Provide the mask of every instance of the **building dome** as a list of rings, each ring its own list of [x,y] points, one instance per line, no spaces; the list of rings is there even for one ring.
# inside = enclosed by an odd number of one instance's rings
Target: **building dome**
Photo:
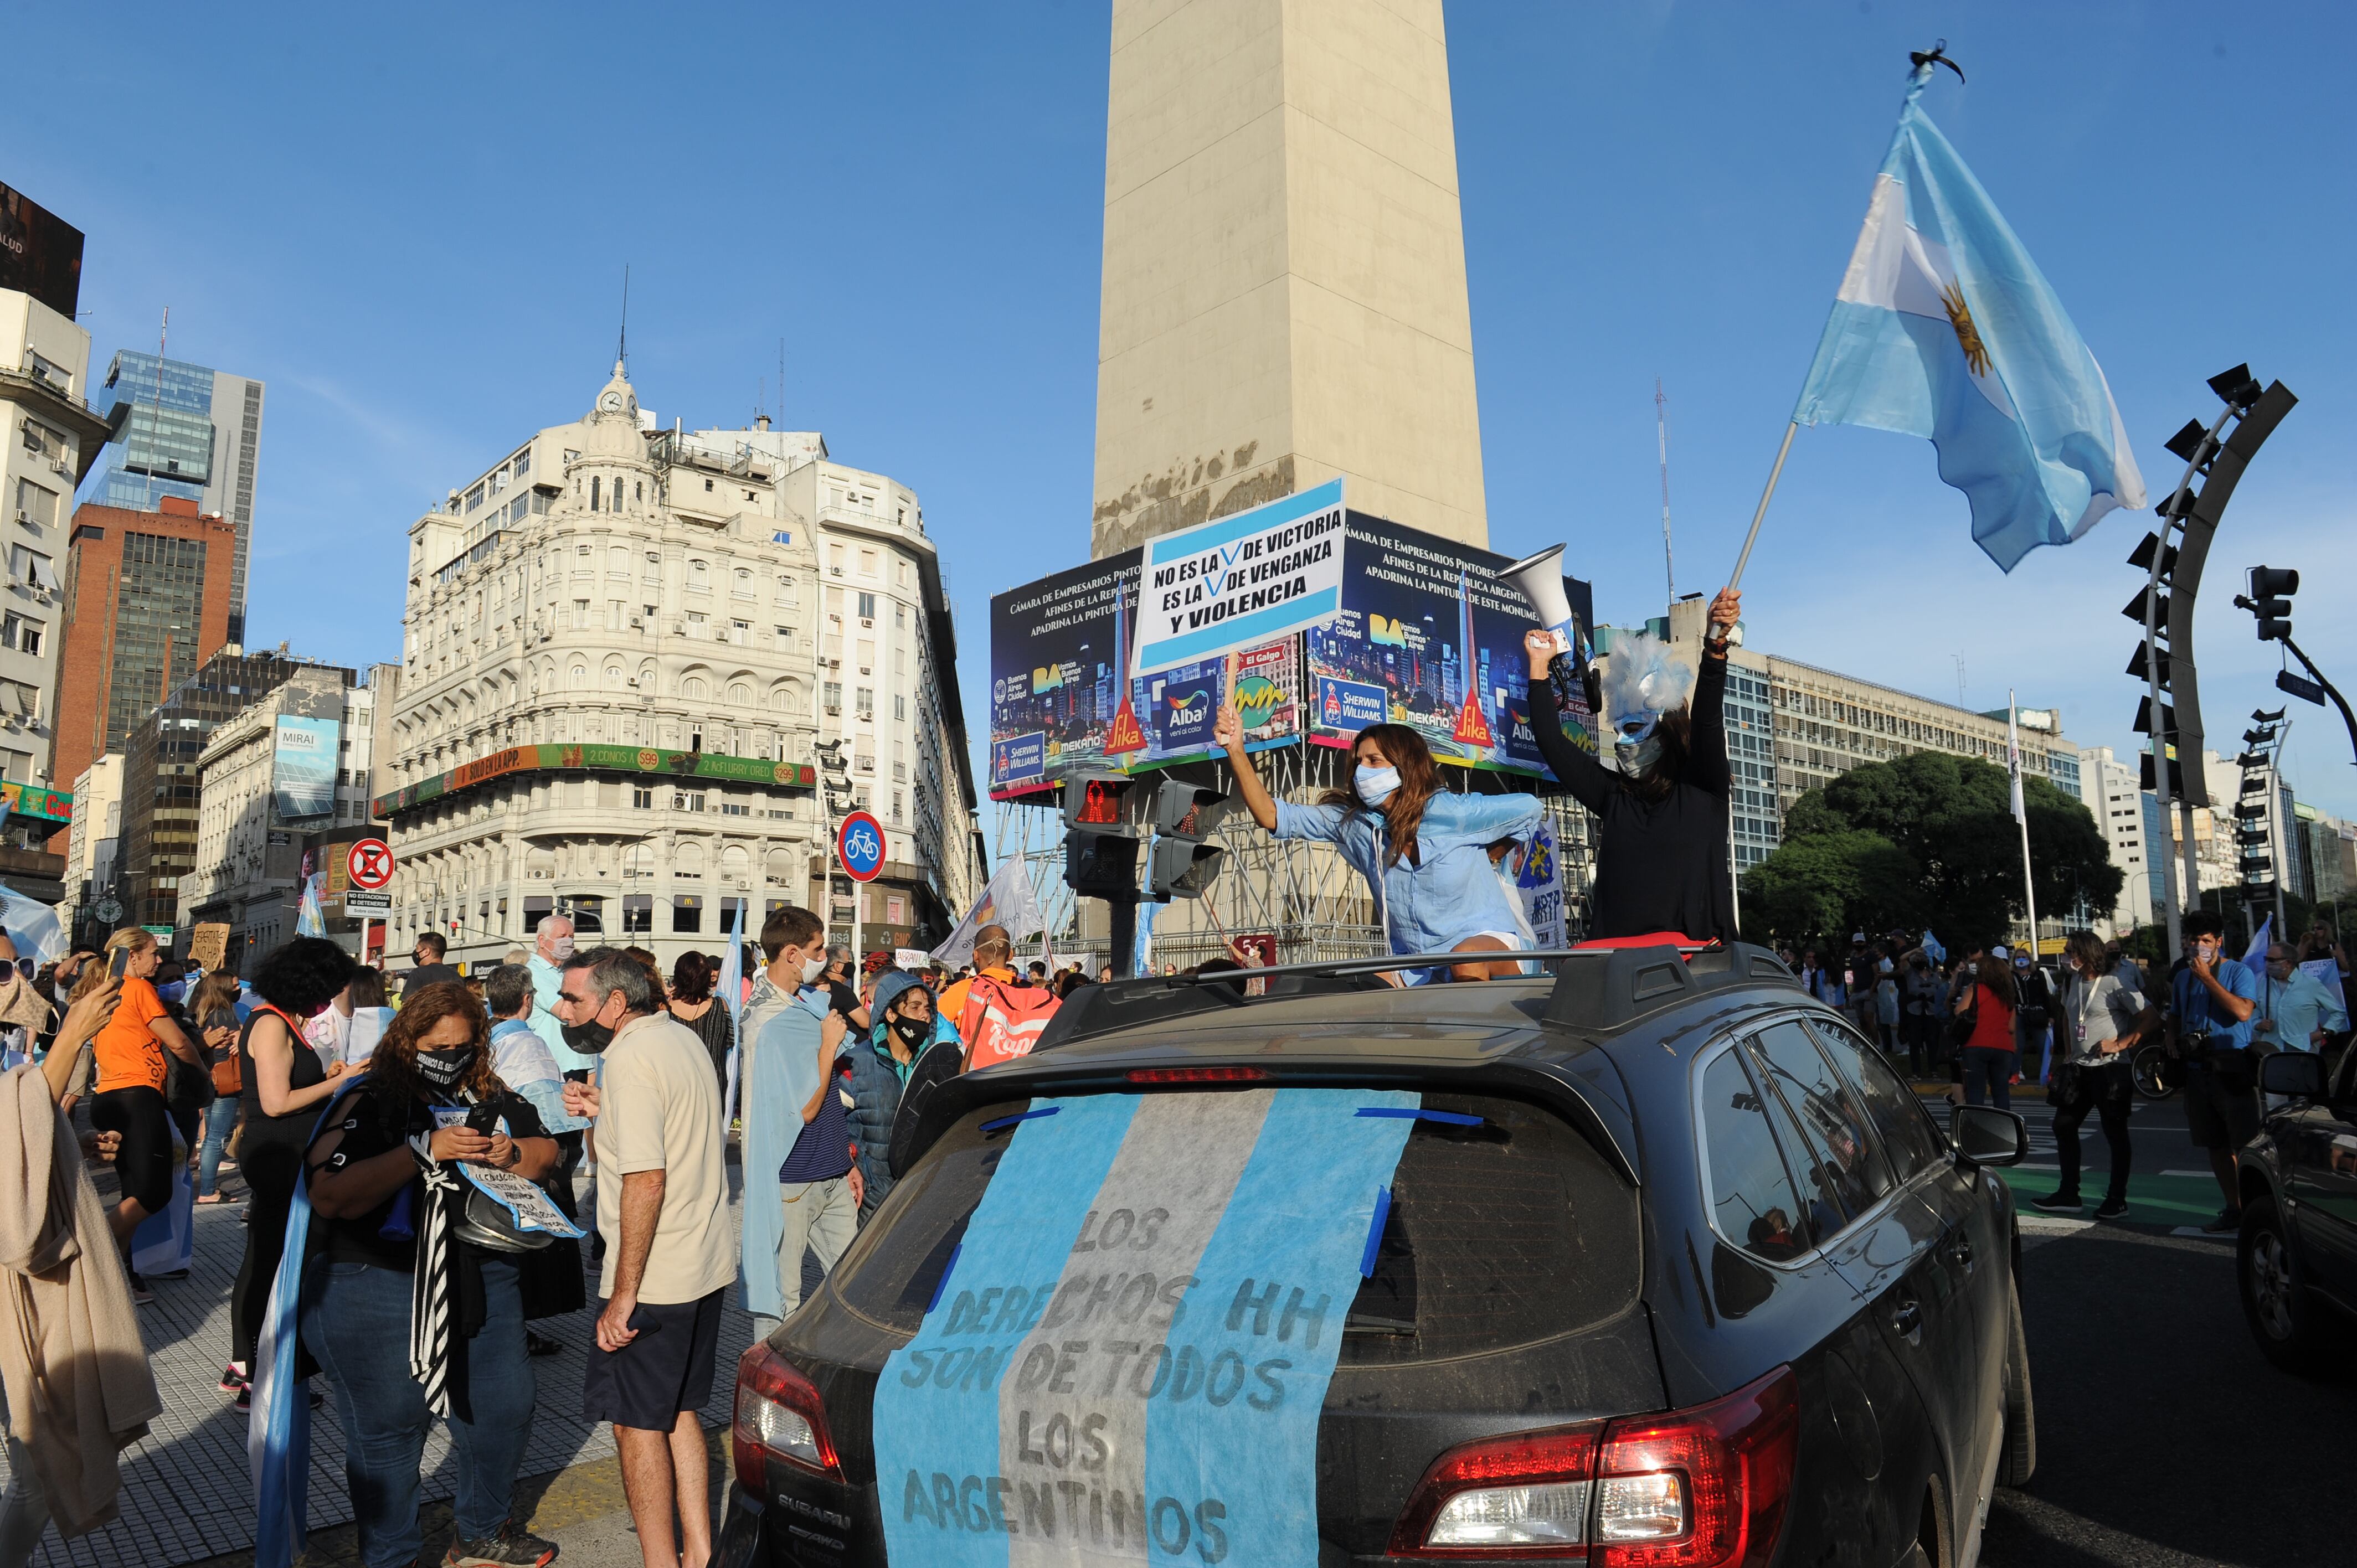
[[[641,462],[645,456],[645,440],[639,427],[639,406],[634,389],[627,378],[625,363],[618,359],[608,384],[599,392],[594,407],[583,421],[587,429],[583,459],[624,457]]]

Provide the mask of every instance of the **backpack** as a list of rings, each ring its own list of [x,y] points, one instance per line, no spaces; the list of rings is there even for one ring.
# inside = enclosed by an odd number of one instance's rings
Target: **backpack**
[[[1060,1002],[1045,988],[1013,989],[979,975],[972,983],[958,1024],[959,1036],[967,1045],[967,1071],[1028,1055]]]

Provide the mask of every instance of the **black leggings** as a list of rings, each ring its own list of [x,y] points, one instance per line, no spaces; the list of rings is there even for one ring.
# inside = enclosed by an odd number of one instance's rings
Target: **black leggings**
[[[2111,1151],[2111,1168],[2106,1197],[2126,1200],[2130,1175],[2129,1114],[2133,1088],[2129,1066],[2124,1061],[2110,1065],[2079,1069],[2071,1094],[2062,1101],[2052,1117],[2060,1172],[2059,1190],[2065,1196],[2077,1196],[2080,1189],[2081,1160],[2078,1133],[2090,1110],[2096,1112]]]
[[[120,1133],[122,1144],[114,1162],[124,1200],[137,1202],[150,1216],[167,1208],[172,1194],[174,1160],[171,1123],[163,1094],[154,1088],[135,1086],[102,1091],[92,1100],[91,1116],[94,1131]]]
[[[253,1147],[241,1144],[240,1169],[249,1187],[245,1252],[232,1291],[232,1359],[252,1370],[253,1354],[282,1257],[296,1186],[301,1176],[303,1151],[299,1144],[273,1139]]]

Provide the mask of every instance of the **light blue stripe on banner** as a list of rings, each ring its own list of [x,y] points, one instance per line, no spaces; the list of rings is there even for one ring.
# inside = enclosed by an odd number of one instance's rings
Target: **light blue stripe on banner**
[[[1406,1118],[1361,1118],[1361,1107],[1414,1108],[1419,1096],[1401,1091],[1284,1090],[1278,1090],[1225,1214],[1200,1260],[1183,1323],[1171,1331],[1169,1379],[1147,1407],[1145,1497],[1149,1499],[1150,1563],[1227,1563],[1262,1568],[1314,1568],[1319,1560],[1316,1511],[1318,1426],[1380,1189],[1389,1182],[1414,1122]]]
[[[1337,478],[1315,488],[1182,534],[1166,535],[1146,542],[1146,566],[1183,559],[1341,504],[1343,484]]]
[[[1141,650],[1141,668],[1148,671],[1163,670],[1193,661],[1203,651],[1236,646],[1250,646],[1261,639],[1263,628],[1270,638],[1334,613],[1339,604],[1339,588],[1328,588],[1247,615],[1222,620],[1198,631],[1158,641],[1146,640]]]
[[[1063,1114],[1023,1122],[1007,1133],[995,1170],[920,1332],[888,1358],[876,1390],[872,1429],[886,1545],[892,1562],[960,1568],[1006,1568],[1011,1534],[996,1523],[1009,1509],[1000,1460],[999,1388],[1010,1352],[1036,1327],[1140,1103],[1135,1096],[1108,1094],[1033,1103]]]

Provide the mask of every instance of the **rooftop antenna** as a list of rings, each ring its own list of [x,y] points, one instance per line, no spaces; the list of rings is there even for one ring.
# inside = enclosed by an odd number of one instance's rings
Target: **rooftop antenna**
[[[785,374],[785,351],[784,339],[782,336],[778,338],[779,364],[780,406],[778,413],[779,425],[783,428],[783,396]]]
[[[1959,652],[1953,656],[1956,668],[1958,696],[1958,708],[1965,706],[1966,681],[1965,657]]]
[[[630,270],[630,264],[626,263],[622,292],[620,328],[618,338],[617,360],[623,368],[623,371],[627,375],[627,320]]]
[[[1668,477],[1666,426],[1666,398],[1661,379],[1657,376],[1656,388],[1657,424],[1663,502],[1662,518],[1665,561],[1665,575],[1669,603],[1676,603]]]

